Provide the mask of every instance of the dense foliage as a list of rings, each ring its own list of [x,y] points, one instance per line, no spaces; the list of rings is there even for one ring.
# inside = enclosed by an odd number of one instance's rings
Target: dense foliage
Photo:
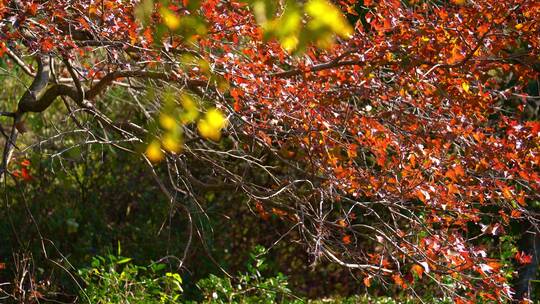
[[[1,251],[3,259],[19,249],[10,266],[14,273],[5,292],[8,299],[37,300],[55,293],[68,298],[81,291],[90,302],[147,301],[178,301],[183,293],[181,277],[193,277],[191,290],[202,291],[183,300],[193,300],[220,286],[215,301],[237,301],[249,289],[244,301],[295,301],[283,275],[265,277],[252,268],[232,280],[223,267],[231,266],[239,271],[250,245],[261,243],[285,255],[275,259],[276,266],[289,267],[293,284],[309,296],[307,279],[296,279],[311,265],[324,278],[339,274],[335,283],[359,285],[369,293],[449,299],[457,303],[498,302],[530,299],[538,265],[539,226],[540,98],[540,2],[533,0],[463,0],[441,1],[358,0],[328,1],[207,0],[159,1],[60,0],[38,1],[0,0],[0,51],[2,70],[1,134],[4,145],[0,166],[6,221],[1,225],[10,245]],[[154,267],[132,266],[129,259],[95,257],[93,268],[80,269],[95,255],[105,256],[104,248],[120,247],[124,244],[123,252],[145,261],[162,260],[170,269],[164,274]],[[27,254],[39,254],[54,265],[42,266]],[[104,267],[128,264],[121,270],[108,273]],[[294,266],[293,262],[303,251],[309,257]],[[29,273],[48,278],[40,284]],[[344,286],[345,295],[360,291]],[[122,281],[133,289],[121,288]],[[283,246],[292,241],[299,246]]]

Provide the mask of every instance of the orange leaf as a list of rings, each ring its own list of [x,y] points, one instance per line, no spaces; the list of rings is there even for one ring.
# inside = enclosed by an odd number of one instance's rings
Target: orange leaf
[[[510,200],[511,198],[512,200],[513,196],[510,188],[506,186],[502,189],[502,193],[505,198]]]
[[[516,210],[512,210],[511,213],[511,217],[514,218],[518,218],[520,217],[522,213],[520,211]]]
[[[240,112],[242,108],[240,103],[237,101],[236,100],[233,104],[234,111],[236,112]]]
[[[489,265],[494,271],[498,271],[501,267],[502,266],[501,263],[500,263],[496,261],[490,261],[486,264]]]
[[[257,202],[255,205],[257,211],[262,219],[266,221],[269,220],[270,216],[271,215],[267,212],[265,210],[263,206],[260,202]]]
[[[424,271],[424,268],[421,266],[417,264],[416,264],[412,266],[411,271],[412,272],[416,274],[419,278],[423,278],[422,277]]]
[[[7,50],[7,49],[4,43],[2,42],[0,42],[0,58],[2,57]]]
[[[24,168],[21,168],[21,175],[23,179],[23,180],[28,181],[29,181],[33,178],[32,177],[29,172],[27,168],[26,167],[22,167]]]
[[[447,186],[448,190],[448,194],[458,194],[460,193],[457,187],[453,184],[448,184]]]
[[[405,289],[406,288],[408,287],[404,280],[403,279],[399,274],[394,274],[393,276],[392,274],[393,281],[394,279],[395,284]]]
[[[527,203],[525,201],[525,197],[521,192],[520,195],[519,194],[516,198],[516,202],[517,200],[518,204],[524,207],[526,207]]]
[[[518,251],[515,256],[515,258],[518,262],[518,263],[522,265],[529,264],[532,262],[532,255],[529,255],[524,252],[522,252]]]
[[[372,278],[371,276],[368,276],[364,278],[363,281],[363,282],[366,287],[370,287],[371,286],[371,282]]]
[[[53,41],[49,38],[46,38],[41,41],[41,50],[44,52],[48,52],[52,50],[54,46],[54,45]]]
[[[455,174],[459,177],[465,176],[465,173],[463,167],[460,165],[456,165],[454,168],[454,170]]]
[[[359,15],[356,11],[354,7],[355,6],[348,6],[347,8],[347,12],[350,14],[355,15],[353,16],[358,16]]]
[[[489,29],[489,28],[488,24],[484,24],[479,27],[478,26],[478,31],[480,35],[484,35]]]
[[[453,169],[450,169],[446,172],[445,176],[451,180],[455,182],[457,181],[457,177],[455,171]]]
[[[455,64],[459,62],[465,58],[466,57],[462,54],[461,49],[458,45],[454,45],[451,52],[451,56],[448,60],[448,63],[451,64]]]
[[[36,3],[32,3],[28,6],[27,10],[29,14],[33,16],[36,15],[38,8],[38,4]]]
[[[283,217],[287,215],[288,214],[287,212],[277,208],[272,208],[272,213],[273,213],[278,216],[281,217]]]

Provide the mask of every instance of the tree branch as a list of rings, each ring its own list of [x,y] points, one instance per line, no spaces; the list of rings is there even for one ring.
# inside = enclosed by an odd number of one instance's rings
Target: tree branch
[[[178,82],[179,81],[178,77],[174,75],[161,72],[145,71],[116,71],[106,75],[95,85],[85,93],[87,99],[91,100],[101,93],[110,85],[116,80],[120,78],[132,77],[137,78],[141,78],[161,80]],[[195,90],[199,87],[203,86],[207,86],[207,82],[203,80],[185,80],[184,82],[187,87],[192,90]]]
[[[6,45],[6,54],[16,63],[21,67],[24,72],[30,76],[35,77],[35,75],[28,65],[16,54],[8,47]]]

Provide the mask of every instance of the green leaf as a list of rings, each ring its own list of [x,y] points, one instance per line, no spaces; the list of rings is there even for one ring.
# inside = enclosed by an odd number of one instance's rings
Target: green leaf
[[[124,258],[116,262],[116,264],[124,264],[129,262],[133,259],[131,258]]]

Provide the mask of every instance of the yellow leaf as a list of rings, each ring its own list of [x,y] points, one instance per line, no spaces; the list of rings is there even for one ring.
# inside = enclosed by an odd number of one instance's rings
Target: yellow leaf
[[[524,25],[521,23],[517,24],[515,26],[516,31],[517,30],[521,30],[522,29]]]
[[[199,120],[198,124],[197,125],[199,133],[204,137],[212,140],[217,141],[221,138],[221,133],[219,129],[213,127],[205,120]]]
[[[206,113],[205,118],[205,119],[211,127],[218,129],[221,129],[225,127],[227,123],[227,121],[224,115],[217,109],[211,109]]]
[[[466,93],[470,93],[469,89],[470,87],[468,83],[466,82],[461,82],[463,83],[461,85],[463,89]]]
[[[149,144],[146,150],[145,154],[149,160],[153,162],[157,162],[161,161],[164,157],[164,153],[162,152],[160,143],[157,141],[153,141],[153,142]]]
[[[282,16],[277,23],[274,24],[274,26],[279,26],[275,30],[279,33],[283,34],[288,33],[298,33],[300,29],[302,22],[302,17],[299,11],[295,7],[288,8],[287,13]]]
[[[293,51],[297,48],[299,41],[297,37],[293,35],[289,35],[281,39],[281,44],[284,49],[289,52]]]
[[[180,18],[174,13],[168,9],[163,8],[160,10],[163,23],[171,30],[177,30],[180,26]]]
[[[181,120],[183,124],[191,123],[192,122],[196,120],[199,115],[199,113],[196,102],[194,101],[192,97],[187,94],[183,94],[181,97],[181,103],[184,109],[183,113],[181,115]]]
[[[176,137],[171,134],[165,135],[162,141],[163,147],[167,150],[171,152],[178,153],[180,152],[182,147],[181,144],[180,138]]]
[[[284,14],[279,18],[271,21],[266,22],[263,26],[265,32],[275,35],[279,40],[283,48],[288,51],[294,51],[298,46],[300,40],[299,37],[301,31],[302,25],[302,15],[297,6],[295,5],[288,5],[286,10]]]
[[[159,118],[160,125],[165,129],[167,130],[171,130],[176,127],[176,122],[174,118],[172,116],[162,113]]]
[[[227,121],[225,116],[219,110],[214,108],[209,110],[205,115],[205,117],[198,122],[198,129],[200,134],[204,137],[212,140],[217,141],[221,138],[221,129],[227,126]]]
[[[318,30],[325,27],[329,28],[336,34],[345,38],[351,36],[353,32],[353,28],[349,24],[346,18],[342,14],[340,10],[326,0],[311,0],[306,4],[305,9],[306,13],[314,19],[310,21],[309,26],[314,30]]]

